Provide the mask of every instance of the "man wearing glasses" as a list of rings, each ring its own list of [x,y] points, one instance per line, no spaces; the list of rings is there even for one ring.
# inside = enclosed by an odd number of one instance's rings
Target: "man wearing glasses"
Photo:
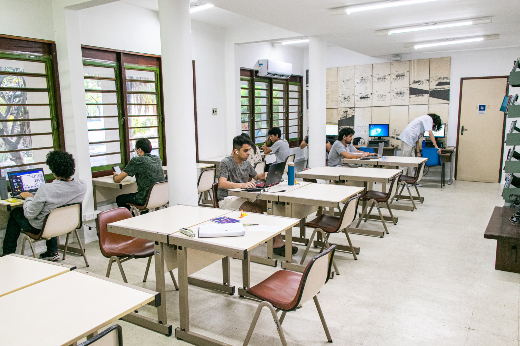
[[[116,199],[117,207],[123,207],[130,209],[129,204],[140,205],[144,205],[153,186],[157,183],[165,180],[164,172],[162,166],[162,160],[157,156],[150,154],[152,150],[151,142],[145,138],[139,138],[135,144],[135,149],[136,156],[134,156],[120,174],[113,172],[113,178],[114,182],[119,183],[128,176],[135,176],[137,184],[138,193],[134,193],[119,195]]]

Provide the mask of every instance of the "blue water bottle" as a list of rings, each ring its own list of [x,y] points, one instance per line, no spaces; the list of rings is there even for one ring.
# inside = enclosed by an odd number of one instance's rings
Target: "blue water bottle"
[[[295,170],[294,163],[292,162],[288,164],[288,185],[294,185],[295,183]]]

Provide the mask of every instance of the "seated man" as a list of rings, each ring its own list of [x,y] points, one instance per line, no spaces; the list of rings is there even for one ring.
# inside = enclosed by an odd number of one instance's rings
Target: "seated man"
[[[87,187],[85,182],[73,179],[72,176],[75,171],[75,161],[70,153],[58,151],[52,151],[47,154],[46,163],[56,179],[52,183],[41,185],[35,196],[28,192],[23,192],[19,195],[26,200],[22,208],[16,208],[11,211],[6,230],[3,246],[3,255],[15,253],[17,245],[17,240],[22,230],[36,234],[40,234],[44,221],[45,217],[55,209],[64,205],[82,202],[86,192]],[[47,251],[39,256],[42,259],[47,259],[53,261],[59,261],[57,238],[56,237],[46,241]]]
[[[333,167],[338,167],[342,166],[341,158],[354,159],[376,154],[363,152],[358,150],[353,146],[352,142],[355,131],[351,128],[346,127],[340,130],[338,136],[338,140],[335,142],[330,151],[327,163],[328,166]]]
[[[145,204],[152,188],[157,183],[165,180],[162,164],[162,160],[157,156],[150,154],[152,150],[151,142],[146,138],[141,138],[136,141],[134,150],[136,154],[130,161],[120,174],[113,172],[113,181],[118,183],[128,176],[135,176],[137,185],[138,193],[134,193],[119,195],[116,199],[117,207],[124,207],[130,210],[128,203],[141,206]]]
[[[287,140],[281,138],[281,130],[277,127],[272,127],[268,132],[268,139],[273,144],[269,147],[267,147],[267,141],[264,143],[263,150],[266,155],[272,152],[276,157],[275,164],[278,163],[285,162],[290,155],[289,145]],[[270,164],[266,164],[265,171],[268,172]]]
[[[266,179],[267,173],[258,174],[247,160],[250,154],[252,143],[247,137],[241,136],[236,136],[233,140],[233,154],[224,158],[220,164],[220,174],[218,182],[219,186],[217,194],[217,198],[219,202],[219,207],[223,209],[236,210],[241,210],[258,213],[264,213],[267,209],[266,201],[249,200],[235,196],[228,196],[227,189],[242,188],[254,188],[256,184],[252,181],[248,182],[250,178],[257,180]],[[274,252],[279,255],[285,255],[285,244],[280,234],[274,238]],[[293,255],[298,251],[297,247],[293,247]]]

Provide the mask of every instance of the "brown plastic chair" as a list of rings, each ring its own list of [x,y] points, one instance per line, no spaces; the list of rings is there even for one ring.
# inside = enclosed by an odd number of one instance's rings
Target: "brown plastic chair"
[[[410,184],[414,186],[420,200],[423,204],[417,185],[417,183],[422,179],[425,166],[425,162],[419,164],[415,176],[401,175],[399,180],[399,184],[402,185],[401,191],[396,196],[396,200],[397,202],[402,195],[405,186],[407,189],[414,209],[417,209],[413,196],[409,187]]]
[[[219,208],[218,199],[217,200],[218,187],[218,183],[213,183],[212,187],[213,197],[213,207],[215,208]]]
[[[198,185],[197,183],[199,197],[198,204],[200,204],[202,200],[204,193],[207,193],[212,187],[213,182],[214,184],[215,178],[215,169],[206,169],[208,170],[203,170],[200,175],[198,181]]]
[[[357,229],[364,217],[366,223],[372,211],[374,206],[377,208],[379,215],[384,227],[386,234],[389,233],[387,228],[386,223],[380,209],[379,204],[381,203],[385,203],[395,226],[396,222],[389,204],[389,201],[393,200],[397,192],[398,184],[399,179],[402,173],[397,173],[391,180],[390,186],[388,192],[386,193],[378,191],[370,190],[364,193],[360,198],[360,200],[368,202],[364,208],[362,213],[356,226]],[[365,212],[370,205],[370,209],[368,213]]]
[[[25,243],[28,242],[31,248],[34,258],[36,258],[34,243],[40,241],[46,240],[66,234],[67,234],[63,256],[63,260],[65,260],[66,253],[70,234],[73,233],[78,241],[81,253],[84,259],[86,266],[89,267],[85,252],[78,235],[77,230],[82,227],[82,203],[73,203],[75,204],[64,205],[53,210],[45,217],[43,226],[41,232],[37,234],[21,231],[24,235],[22,241],[22,248],[21,253],[24,254],[25,248]]]
[[[154,242],[143,239],[112,233],[107,231],[107,225],[125,219],[132,218],[132,214],[125,208],[121,207],[101,212],[97,215],[96,222],[101,252],[103,256],[110,259],[107,270],[106,277],[109,277],[114,260],[118,265],[124,282],[128,283],[127,279],[122,266],[122,263],[129,260],[139,258],[148,258],[147,266],[145,272],[143,282],[146,282],[147,277],[151,261],[154,254]],[[170,270],[170,275],[177,291],[178,287],[174,274]]]
[[[300,264],[303,264],[307,255],[316,233],[320,232],[324,239],[325,244],[328,245],[329,234],[343,232],[346,236],[352,253],[355,260],[357,260],[355,251],[348,233],[348,228],[355,218],[360,195],[355,195],[348,200],[342,209],[340,216],[335,216],[322,214],[313,220],[305,223],[306,228],[307,227],[315,228],[308,243],[305,251],[302,257]],[[334,260],[333,263],[336,275],[340,275],[335,261]]]
[[[326,335],[329,342],[333,342],[331,337],[318,301],[317,295],[321,289],[329,279],[336,245],[335,244],[312,259],[307,266],[303,273],[299,273],[286,270],[279,270],[265,280],[247,290],[247,292],[257,297],[262,300],[257,309],[243,345],[246,346],[249,342],[263,307],[268,307],[271,313],[275,323],[283,346],[287,345],[282,328],[283,321],[287,312],[296,310],[302,306],[308,300],[313,299],[321,320]],[[276,312],[281,310],[283,311],[279,320]]]
[[[167,205],[169,201],[168,181],[163,181],[155,184],[150,191],[146,202],[143,206],[127,203],[130,207],[130,211],[134,216],[138,216],[145,211],[149,211],[153,209],[157,209]]]

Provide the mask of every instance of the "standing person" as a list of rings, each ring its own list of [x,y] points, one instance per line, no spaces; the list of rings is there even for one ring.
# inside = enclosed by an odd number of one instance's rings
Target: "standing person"
[[[355,148],[352,143],[355,132],[352,128],[345,127],[340,130],[338,134],[338,140],[334,142],[330,151],[327,163],[327,166],[332,167],[338,167],[342,166],[341,158],[354,159],[376,154],[359,151]]]
[[[417,117],[410,122],[398,137],[401,141],[401,155],[404,157],[414,157],[414,146],[415,150],[416,156],[421,156],[421,150],[422,150],[419,139],[422,138],[425,131],[429,131],[429,136],[436,149],[440,152],[432,131],[437,131],[441,129],[442,124],[440,116],[432,113]],[[403,169],[404,175],[413,175],[413,169],[407,167]]]
[[[281,138],[281,130],[277,127],[272,127],[268,132],[268,139],[272,144],[269,148],[267,145],[267,141],[264,143],[263,150],[266,155],[272,152],[276,157],[275,164],[278,163],[285,162],[290,155],[289,145],[287,140]],[[267,172],[269,168],[270,164],[266,164],[265,172]]]
[[[245,198],[234,196],[228,196],[228,189],[241,188],[254,188],[256,183],[248,180],[251,178],[257,180],[266,179],[267,173],[257,173],[247,159],[250,156],[252,144],[250,140],[244,136],[240,135],[233,138],[233,150],[232,155],[224,158],[220,164],[220,175],[218,181],[219,186],[217,194],[217,198],[219,202],[219,207],[223,209],[234,210],[240,210],[258,213],[262,213],[267,211],[267,204],[265,200],[249,200]],[[276,254],[284,256],[285,252],[285,244],[280,234],[279,235],[274,238],[273,248]],[[294,255],[297,251],[297,247],[293,246],[292,251]]]
[[[118,207],[124,207],[130,210],[128,203],[141,206],[145,204],[151,190],[155,184],[165,180],[164,173],[162,166],[162,160],[157,156],[151,155],[152,147],[150,140],[146,138],[141,138],[136,141],[134,150],[136,154],[130,161],[120,174],[113,172],[113,181],[119,183],[128,176],[135,176],[136,178],[138,193],[125,194],[117,196],[116,201]]]
[[[16,208],[11,211],[8,221],[3,246],[3,255],[11,254],[16,252],[17,240],[22,230],[35,234],[39,234],[44,224],[45,217],[55,209],[65,205],[82,202],[86,192],[87,186],[85,182],[80,180],[74,180],[72,177],[75,171],[75,162],[73,156],[67,152],[57,151],[52,151],[47,154],[46,163],[55,178],[52,183],[41,185],[35,195],[28,192],[23,192],[19,195],[26,200],[22,208]],[[39,255],[40,259],[46,259],[52,261],[59,261],[57,237],[46,240],[47,251]]]

